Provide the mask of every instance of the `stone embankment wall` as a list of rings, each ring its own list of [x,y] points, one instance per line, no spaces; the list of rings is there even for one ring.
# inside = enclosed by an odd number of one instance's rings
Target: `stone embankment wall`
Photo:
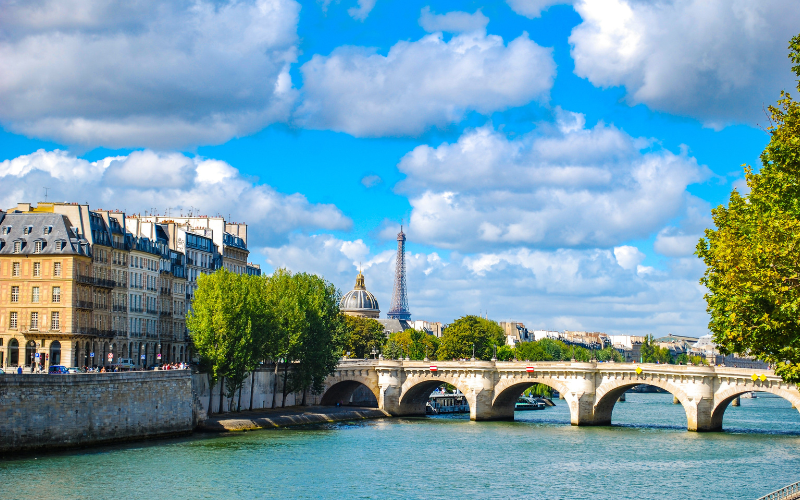
[[[0,375],[0,454],[5,455],[12,451],[63,448],[190,433],[199,418],[197,412],[199,404],[192,391],[192,376],[188,370],[94,374],[48,375],[44,374]]]
[[[241,410],[251,410],[251,393],[252,395],[252,410],[273,408],[273,390],[275,378],[274,366],[267,365],[266,367],[256,371],[245,380],[241,392]],[[229,407],[230,402],[225,393],[224,381],[219,382],[210,388],[209,378],[207,374],[194,373],[192,377],[192,384],[193,390],[198,400],[199,410],[203,415],[197,420],[203,420],[208,413],[223,413],[231,411]],[[275,408],[283,408],[283,369],[281,366],[278,376],[277,390],[275,396]],[[302,393],[287,393],[286,407],[300,405],[304,399]],[[317,405],[321,400],[321,395],[315,395],[309,392],[306,395],[306,405]],[[233,410],[235,412],[239,399],[238,391],[233,401]],[[220,411],[220,394],[222,390],[222,411]]]

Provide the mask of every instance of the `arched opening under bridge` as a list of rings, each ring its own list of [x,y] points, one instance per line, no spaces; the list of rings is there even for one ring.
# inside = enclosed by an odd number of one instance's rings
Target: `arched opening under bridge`
[[[323,393],[320,404],[324,406],[334,406],[338,405],[343,406],[378,407],[377,395],[364,383],[354,380],[343,380],[332,385]]]
[[[452,404],[464,407],[464,402],[471,417],[474,409],[474,403],[471,399],[470,394],[462,389],[458,384],[453,384],[454,380],[449,380],[444,377],[440,378],[432,378],[426,377],[425,380],[413,382],[404,390],[398,402],[399,414],[411,416],[424,416],[430,413],[434,414],[438,412],[434,405],[426,412],[426,407],[432,395],[438,389],[442,387],[441,391],[447,391],[448,386],[452,387],[448,393],[441,392],[448,405]],[[438,414],[463,412],[450,411],[446,409]],[[453,387],[461,394],[453,394]]]
[[[543,386],[562,394],[567,391],[566,386],[557,380],[549,379],[540,379],[536,378],[523,381],[513,380],[506,383],[499,383],[495,389],[495,396],[492,402],[492,413],[497,420],[515,420],[515,415],[516,405],[523,393],[530,388],[534,388],[537,386]],[[566,405],[569,409],[571,415],[573,407]]]
[[[757,414],[766,410],[772,414],[777,412],[788,413],[782,420],[782,430],[790,430],[785,428],[786,420],[796,420],[800,429],[800,398],[785,389],[761,386],[756,388],[751,387],[746,390],[739,385],[725,390],[717,395],[717,402],[711,413],[711,427],[717,430],[723,430],[723,417],[730,406],[739,398],[740,409],[736,412],[746,412],[739,418],[734,418],[735,425],[742,425],[746,427],[755,420],[757,427],[767,426],[768,431],[769,423],[760,418]],[[781,399],[786,401],[775,401]]]
[[[602,392],[598,391],[597,398],[594,408],[594,425],[611,425],[615,423],[623,425],[670,427],[688,428],[689,422],[696,420],[686,395],[680,388],[666,381],[648,380],[647,383],[624,381],[602,388]],[[621,405],[615,416],[614,411],[618,403]],[[641,386],[643,388],[635,392],[630,390]],[[619,399],[624,396],[623,402]]]

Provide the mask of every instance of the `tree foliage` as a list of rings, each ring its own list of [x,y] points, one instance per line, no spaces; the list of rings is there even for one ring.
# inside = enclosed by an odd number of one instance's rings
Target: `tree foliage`
[[[191,310],[187,317],[187,326],[191,334],[194,345],[204,362],[210,369],[210,378],[213,386],[221,377],[225,379],[226,395],[233,406],[233,398],[250,372],[254,371],[263,359],[270,340],[273,318],[266,309],[262,294],[257,292],[264,286],[264,278],[239,275],[221,269],[212,275],[200,275]]]
[[[468,359],[472,357],[474,344],[476,359],[489,360],[493,357],[495,346],[499,347],[505,344],[505,336],[501,327],[495,322],[471,314],[458,319],[444,329],[437,354],[438,360],[448,360],[464,358]]]
[[[514,349],[515,359],[529,361],[568,361],[574,358],[577,361],[587,362],[591,360],[593,355],[592,350],[579,346],[568,345],[560,340],[545,338],[538,341],[526,342],[520,342]],[[600,361],[623,361],[623,357],[617,350],[612,347],[604,348],[606,349],[594,351],[595,358]]]
[[[195,347],[202,358],[201,365],[208,370],[212,386],[224,377],[227,397],[232,408],[234,395],[240,390],[245,379],[266,359],[271,359],[277,363],[284,360],[284,388],[293,392],[321,391],[325,378],[335,369],[341,350],[341,315],[338,307],[339,294],[335,287],[318,276],[302,273],[294,274],[279,268],[270,278],[235,274],[220,268],[214,274],[200,276],[191,309],[187,317],[187,325]]]
[[[703,259],[707,268],[701,283],[709,289],[705,297],[710,318],[709,328],[721,352],[753,355],[776,366],[776,372],[787,381],[800,382],[800,103],[794,101],[789,93],[782,91],[777,106],[769,106],[772,125],[769,129],[770,141],[761,155],[761,169],[757,173],[749,166],[744,167],[749,194],[732,191],[727,207],[720,206],[711,211],[716,229],[707,229],[697,248],[697,255]],[[800,78],[800,34],[791,40],[789,47],[793,70]]]
[[[342,354],[349,352],[351,357],[363,359],[370,357],[373,350],[380,352],[386,339],[384,332],[383,325],[375,319],[343,315],[342,322]]]
[[[423,360],[426,356],[430,359],[437,359],[437,353],[440,344],[439,339],[431,335],[426,332],[413,329],[407,329],[403,331],[391,334],[387,340],[385,351],[387,356],[391,358],[398,358],[406,356],[413,360]]]
[[[646,335],[640,349],[641,363],[657,363],[666,364],[673,363],[673,359],[670,350],[667,348],[658,346],[654,341],[653,335]]]

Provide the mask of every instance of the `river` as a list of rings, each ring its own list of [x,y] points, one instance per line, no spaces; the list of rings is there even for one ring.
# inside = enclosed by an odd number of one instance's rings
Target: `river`
[[[0,462],[0,498],[38,499],[107,498],[230,499],[276,498],[331,499],[448,499],[452,498],[599,499],[754,499],[800,479],[800,414],[784,400],[767,394],[757,399],[741,399],[742,406],[727,408],[723,433],[685,432],[686,419],[681,405],[673,405],[670,394],[627,394],[627,401],[616,404],[612,427],[574,427],[569,424],[569,413],[563,400],[547,410],[516,413],[516,422],[470,422],[466,416],[386,419],[291,429],[269,430],[222,436],[196,435],[192,437],[24,457]]]

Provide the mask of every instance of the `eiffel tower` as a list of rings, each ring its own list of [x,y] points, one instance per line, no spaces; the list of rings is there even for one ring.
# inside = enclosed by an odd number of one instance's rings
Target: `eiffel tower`
[[[397,237],[397,251],[395,277],[391,305],[387,315],[388,319],[410,320],[411,316],[408,306],[406,283],[405,250],[405,245],[406,237],[402,230],[402,225]]]

